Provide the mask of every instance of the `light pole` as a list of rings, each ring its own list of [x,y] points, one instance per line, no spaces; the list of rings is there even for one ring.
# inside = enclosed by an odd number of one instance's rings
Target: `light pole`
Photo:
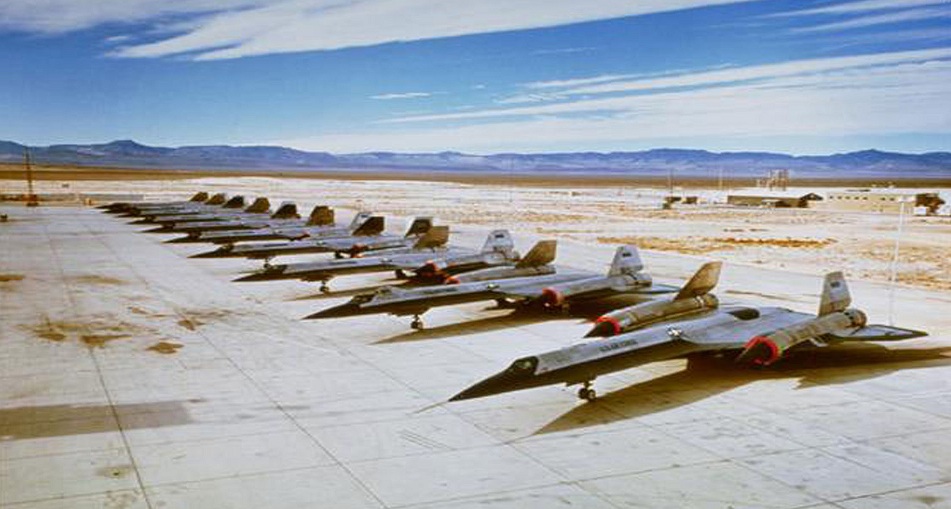
[[[903,231],[903,221],[905,205],[909,200],[909,197],[902,197],[898,198],[899,204],[899,214],[895,240],[893,248],[893,252],[889,282],[888,311],[888,325],[894,326],[894,308],[895,286],[897,279],[899,255],[900,251],[900,244]]]

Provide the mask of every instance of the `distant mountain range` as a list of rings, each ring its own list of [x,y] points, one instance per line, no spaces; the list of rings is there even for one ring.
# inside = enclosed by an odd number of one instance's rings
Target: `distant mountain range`
[[[729,177],[760,175],[771,169],[790,169],[795,176],[819,178],[916,177],[951,177],[951,152],[935,152],[920,154],[895,153],[871,150],[824,156],[794,156],[778,153],[756,152],[715,152],[681,149],[656,149],[644,151],[599,153],[593,152],[473,155],[455,152],[425,153],[374,152],[351,154],[333,154],[325,152],[307,152],[279,146],[187,146],[175,148],[146,146],[131,140],[120,140],[102,144],[76,144],[29,147],[35,164],[48,164],[152,169],[288,171],[324,170],[369,171],[445,171],[586,174],[661,176],[672,170],[679,176],[714,176],[721,170]],[[18,163],[23,159],[24,145],[8,141],[0,141],[0,162]]]

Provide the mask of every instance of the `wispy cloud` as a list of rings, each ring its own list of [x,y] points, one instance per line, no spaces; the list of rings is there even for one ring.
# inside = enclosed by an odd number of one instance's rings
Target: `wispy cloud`
[[[493,101],[497,104],[516,104],[535,103],[555,101],[564,99],[568,96],[556,93],[528,93],[526,94],[520,94],[499,99]]]
[[[576,0],[483,0],[471,2],[448,2],[441,0],[67,0],[26,0],[4,0],[0,5],[0,27],[24,31],[61,32],[86,28],[105,23],[155,20],[170,16],[199,14],[183,32],[143,44],[127,45],[112,54],[123,57],[156,57],[183,55],[199,60],[227,59],[264,54],[336,49],[467,35],[538,28],[749,1],[754,0],[602,0],[587,3],[581,8]]]
[[[4,0],[0,5],[0,29],[52,34],[81,30],[109,23],[127,23],[157,21],[169,16],[192,15],[200,15],[260,7],[267,4],[269,0]]]
[[[768,17],[782,17],[797,16],[820,15],[836,15],[860,13],[871,11],[889,10],[896,9],[904,9],[923,6],[945,4],[948,0],[861,0],[834,4],[822,7],[790,11],[772,14]]]
[[[621,75],[606,75],[591,77],[572,79],[531,82],[523,85],[526,89],[539,89],[562,88],[603,83],[628,79],[638,76],[631,74],[625,74]]]
[[[931,19],[951,18],[951,9],[944,7],[935,8],[927,8],[911,9],[881,14],[861,16],[853,19],[793,29],[792,32],[811,32],[834,31],[863,28],[873,26]]]
[[[615,145],[653,139],[693,139],[712,137],[739,139],[761,137],[880,135],[892,133],[951,133],[951,113],[939,105],[951,104],[951,47],[932,50],[863,55],[740,68],[678,76],[682,83],[696,85],[692,88],[670,88],[668,82],[633,81],[635,92],[619,95],[611,94],[556,103],[409,117],[394,120],[401,125],[396,131],[385,129],[393,120],[383,121],[375,129],[360,133],[344,133],[290,141],[298,146],[322,147],[340,151],[354,151],[373,147],[400,150],[453,150],[489,151],[501,149],[528,150],[589,144]],[[584,86],[562,91],[576,93]]]
[[[380,100],[392,100],[409,99],[418,98],[429,97],[433,95],[433,93],[427,92],[408,92],[404,93],[389,93],[370,96],[371,99]]]
[[[731,68],[659,78],[623,81],[568,88],[556,92],[562,96],[602,96],[610,94],[626,93],[622,96],[597,97],[553,104],[481,110],[469,112],[408,117],[381,121],[387,123],[399,123],[433,121],[449,121],[503,117],[605,112],[641,113],[655,109],[651,103],[661,97],[676,97],[685,98],[698,97],[714,88],[749,91],[767,87],[788,86],[808,78],[817,88],[823,84],[859,88],[864,84],[874,84],[875,68],[893,69],[906,64],[922,64],[935,61],[946,63],[951,57],[951,47],[926,50],[873,54],[793,61],[775,64]],[[931,75],[918,75],[910,71],[902,78],[910,84],[926,83],[930,86],[936,85],[951,97],[951,86]],[[565,80],[566,87],[584,80]],[[923,66],[901,69],[928,69]],[[679,93],[670,92],[678,89],[689,89]]]

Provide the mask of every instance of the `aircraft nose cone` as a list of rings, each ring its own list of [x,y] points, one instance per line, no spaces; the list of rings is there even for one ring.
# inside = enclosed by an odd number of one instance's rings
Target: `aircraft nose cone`
[[[519,383],[521,377],[514,375],[507,370],[479,382],[451,397],[448,401],[452,402],[483,397],[518,390],[526,387],[526,385]]]
[[[176,238],[165,241],[165,243],[194,243],[205,242],[200,236],[191,235],[182,237]]]
[[[230,251],[223,248],[213,250],[189,256],[189,258],[222,258],[230,256]]]
[[[151,229],[146,230],[142,230],[142,233],[175,233],[174,228],[166,225],[164,225],[159,227]]]
[[[281,276],[286,268],[286,265],[276,265],[264,270],[254,272],[232,280],[235,282],[250,282],[269,281],[281,279],[283,278]]]
[[[335,318],[353,316],[359,314],[360,308],[359,304],[353,302],[349,302],[344,304],[327,308],[307,316],[303,319],[312,319]]]

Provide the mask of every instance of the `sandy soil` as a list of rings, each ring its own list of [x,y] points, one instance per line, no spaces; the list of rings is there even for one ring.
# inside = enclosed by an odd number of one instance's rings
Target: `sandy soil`
[[[45,180],[37,183],[37,192],[87,192],[144,193],[147,199],[187,195],[198,189],[269,196],[274,204],[284,199],[296,201],[305,212],[316,203],[355,209],[371,207],[375,212],[398,216],[431,215],[442,223],[506,228],[550,237],[605,244],[635,243],[643,249],[685,254],[705,258],[813,274],[843,269],[848,277],[881,282],[890,279],[898,220],[894,215],[795,209],[740,209],[714,205],[685,206],[669,211],[658,207],[665,191],[648,187],[591,185],[567,188],[562,185],[511,185],[507,182],[470,183],[376,180],[323,180],[311,178],[214,177],[210,178],[139,180]],[[900,245],[897,283],[951,291],[951,261],[947,255],[951,240],[951,218],[906,217]],[[0,180],[0,192],[18,192],[22,182]],[[714,200],[719,193],[715,190],[698,190],[702,199]],[[828,192],[831,188],[800,188],[804,191]],[[392,230],[402,226],[390,224]]]
[[[447,182],[469,184],[481,184],[489,180],[511,186],[575,187],[580,185],[602,187],[627,186],[641,186],[665,189],[668,185],[667,174],[651,175],[596,174],[567,172],[546,173],[541,171],[517,173],[488,172],[476,170],[376,169],[344,168],[269,170],[241,169],[237,170],[149,169],[38,164],[33,167],[35,180],[184,180],[212,176],[225,178],[239,177],[289,178],[379,181],[398,180],[420,182]],[[888,182],[899,187],[951,187],[951,176],[930,178],[906,177],[892,177]],[[852,179],[798,179],[798,185],[821,186],[866,186],[876,183],[882,183],[880,178],[862,178]],[[675,176],[675,185],[693,189],[706,188],[716,183],[716,176],[679,176]],[[21,180],[25,178],[24,166],[18,163],[0,163],[0,180]],[[754,186],[757,176],[732,177],[728,175],[723,177],[724,186]]]

